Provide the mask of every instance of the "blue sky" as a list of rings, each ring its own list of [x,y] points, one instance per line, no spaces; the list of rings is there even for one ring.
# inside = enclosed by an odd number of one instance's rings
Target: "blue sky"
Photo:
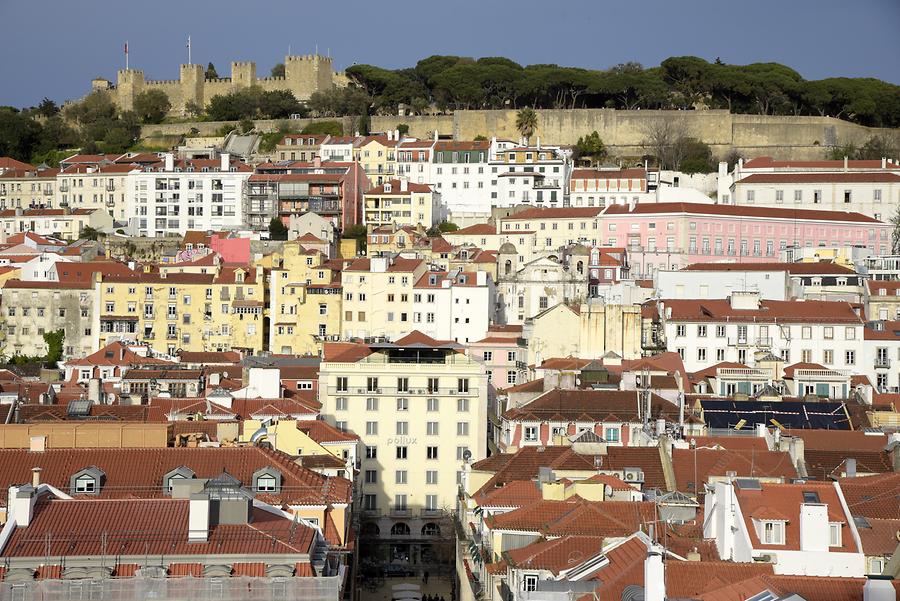
[[[268,0],[262,2],[193,0],[113,3],[85,0],[78,2],[0,0],[0,83],[0,105],[30,106],[46,96],[58,101],[83,95],[96,75],[114,80],[116,71],[124,66],[123,45],[129,42],[131,68],[142,68],[149,79],[175,79],[179,63],[187,61],[186,37],[192,36],[194,63],[214,62],[221,76],[228,76],[231,60],[254,60],[261,75],[283,59],[290,45],[295,54],[330,51],[339,69],[355,63],[369,63],[391,68],[409,66],[428,55],[506,56],[523,64],[548,63],[602,69],[631,59],[652,66],[669,56],[692,55],[738,63],[777,61],[793,67],[809,80],[834,76],[876,77],[900,84],[900,0],[755,0],[747,3],[724,0],[672,0],[612,1],[456,0],[438,4],[427,0],[402,0],[323,2]]]

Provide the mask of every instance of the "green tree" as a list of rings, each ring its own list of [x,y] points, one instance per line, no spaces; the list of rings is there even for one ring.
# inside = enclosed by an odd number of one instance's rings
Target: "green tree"
[[[517,112],[515,128],[528,140],[533,135],[537,128],[538,124],[538,116],[535,110],[528,107],[525,107]]]
[[[282,220],[277,217],[273,217],[270,222],[268,227],[270,240],[287,240],[289,231],[282,221]]]
[[[251,132],[254,128],[254,121],[248,118],[242,118],[238,125],[238,129],[241,134],[247,134]]]
[[[65,336],[65,329],[58,330],[44,333],[43,337],[48,349],[44,359],[47,364],[53,366],[57,364],[62,359]]]
[[[442,222],[438,224],[437,228],[439,232],[443,233],[454,232],[460,228],[454,223],[446,221],[442,221]]]
[[[683,153],[684,155],[679,166],[680,170],[687,174],[700,173],[710,173],[716,171],[716,166],[713,160],[711,149],[707,144],[694,138],[685,138],[682,142],[684,148]]]
[[[308,112],[305,106],[297,100],[291,91],[287,90],[275,90],[263,92],[259,100],[259,112],[263,117],[271,119],[280,119],[287,118],[295,114],[305,116]]]
[[[214,79],[218,79],[219,76],[213,63],[209,61],[205,74],[205,79],[209,80]]]
[[[285,65],[282,63],[278,63],[273,66],[270,73],[271,77],[281,77],[281,78],[285,77]]]
[[[900,254],[900,206],[898,206],[891,218],[889,222],[893,225],[892,236],[892,254]]]
[[[405,136],[409,133],[409,129],[410,129],[409,125],[405,123],[399,123],[396,127],[401,137]]]
[[[8,156],[18,160],[28,161],[39,146],[42,129],[40,125],[32,119],[24,115],[18,110],[11,107],[0,107],[0,156]]]
[[[608,157],[608,152],[598,132],[594,130],[591,134],[579,138],[574,149],[574,154],[576,159],[583,158],[587,159],[592,164],[601,162]]]
[[[95,241],[103,234],[101,232],[90,226],[85,226],[82,230],[80,235],[80,239],[83,239]]]
[[[301,133],[306,134],[313,134],[339,136],[343,136],[343,127],[341,123],[337,121],[318,121],[307,124],[303,129]]]
[[[203,114],[203,107],[197,103],[193,101],[188,101],[185,105],[185,113],[189,116],[197,117]]]
[[[52,100],[46,97],[44,97],[38,106],[36,112],[43,117],[49,118],[58,114],[60,110],[57,104]]]
[[[133,103],[133,107],[135,112],[142,123],[160,123],[164,118],[171,108],[171,104],[166,93],[161,90],[152,89],[154,90],[147,90],[135,96]]]

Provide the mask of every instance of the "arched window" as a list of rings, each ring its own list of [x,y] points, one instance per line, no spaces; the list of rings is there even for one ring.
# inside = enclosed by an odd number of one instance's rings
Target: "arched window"
[[[512,264],[511,260],[506,260],[505,265],[505,275],[510,275],[512,270]]]
[[[391,531],[391,535],[398,536],[406,536],[410,535],[410,528],[406,523],[402,522],[398,522],[392,526]]]
[[[423,526],[421,531],[423,536],[430,536],[435,537],[440,536],[441,533],[439,525],[430,521]]]
[[[593,249],[591,255],[591,262],[594,266],[595,265],[599,263],[599,251],[595,249]]]
[[[578,273],[581,274],[584,272],[584,266],[582,261],[578,261],[577,264],[576,268]]]

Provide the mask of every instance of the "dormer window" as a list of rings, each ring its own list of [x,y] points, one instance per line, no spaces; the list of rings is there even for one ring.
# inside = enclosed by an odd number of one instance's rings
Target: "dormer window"
[[[263,468],[253,473],[253,489],[257,492],[278,492],[281,488],[282,477],[280,471],[273,468]]]
[[[182,466],[167,473],[163,476],[163,493],[170,495],[173,491],[175,482],[179,480],[187,480],[195,478],[195,473],[189,468]]]
[[[831,522],[829,525],[829,547],[842,547],[842,524],[839,522]]]
[[[83,494],[98,495],[105,479],[105,473],[95,466],[91,466],[73,474],[70,479],[70,494]]]

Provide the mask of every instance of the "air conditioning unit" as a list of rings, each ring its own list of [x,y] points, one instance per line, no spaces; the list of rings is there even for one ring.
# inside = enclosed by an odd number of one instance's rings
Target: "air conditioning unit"
[[[644,483],[644,475],[643,471],[638,468],[624,468],[624,481],[634,483]]]

